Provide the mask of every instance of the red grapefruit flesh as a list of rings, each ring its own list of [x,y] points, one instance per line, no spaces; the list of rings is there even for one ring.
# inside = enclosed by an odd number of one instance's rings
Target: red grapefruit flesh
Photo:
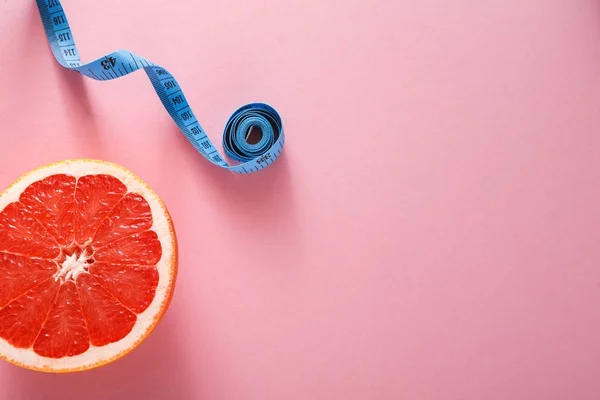
[[[129,171],[115,164],[92,160],[69,160],[41,167],[26,174],[0,195],[0,358],[25,368],[50,372],[69,372],[90,369],[109,363],[125,355],[142,342],[154,328],[168,307],[173,292],[177,271],[177,241],[168,211],[158,196],[143,182]]]

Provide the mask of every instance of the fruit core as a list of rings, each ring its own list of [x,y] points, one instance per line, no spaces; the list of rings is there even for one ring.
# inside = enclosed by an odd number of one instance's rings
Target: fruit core
[[[74,245],[68,246],[70,247],[61,248],[61,253],[57,261],[59,267],[54,277],[55,281],[60,280],[61,284],[67,281],[75,281],[80,274],[85,273],[89,273],[89,268],[90,264],[94,263],[93,255],[93,251],[90,247],[86,247]]]

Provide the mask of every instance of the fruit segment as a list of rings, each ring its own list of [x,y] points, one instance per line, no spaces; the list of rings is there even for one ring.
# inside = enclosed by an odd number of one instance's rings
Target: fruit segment
[[[5,252],[25,255],[38,258],[52,259],[56,257],[60,254],[60,248],[56,241],[36,219],[32,212],[27,209],[21,202],[8,204],[0,214],[0,252]]]
[[[103,288],[100,285],[90,274],[81,274],[77,280],[77,287],[81,302],[82,309],[89,333],[91,344],[95,346],[102,346],[118,341],[126,336],[131,330],[135,324],[137,317],[134,313],[125,307],[113,296]]]
[[[53,238],[62,246],[66,246],[72,243],[74,238],[73,225],[73,216],[74,210],[76,178],[63,174],[50,176],[29,186],[20,196],[20,201],[34,216],[44,227]]]
[[[0,310],[0,336],[6,340],[15,347],[20,348],[28,348],[32,346],[48,316],[50,310],[61,285],[51,277],[32,288],[23,295],[14,300]]]
[[[33,347],[34,351],[38,354],[45,357],[58,358],[77,355],[86,351],[90,346],[89,334],[82,313],[81,305],[75,284],[70,280],[62,285],[46,321]]]
[[[146,310],[154,298],[159,279],[158,271],[155,267],[112,264],[97,262],[90,267],[90,273],[103,288],[116,297],[116,299],[126,307],[138,314]]]
[[[75,194],[75,210],[74,229],[76,242],[80,245],[86,245],[90,243],[94,235],[104,220],[125,194],[127,190],[126,186],[119,180],[109,175],[90,175],[81,177],[78,181]]]
[[[11,301],[20,296],[37,284],[53,276],[57,270],[57,263],[48,260],[34,259],[19,255],[0,253],[0,280],[1,284],[0,291],[0,309]]]
[[[115,263],[120,264],[155,265],[159,262],[162,254],[161,246],[156,232],[152,231],[147,231],[132,235],[111,243],[94,251],[94,259],[99,262]]]
[[[152,216],[150,207],[145,199],[137,193],[128,193],[117,204],[100,226],[93,239],[93,244],[95,248],[99,248],[124,237],[150,229],[152,226]]]

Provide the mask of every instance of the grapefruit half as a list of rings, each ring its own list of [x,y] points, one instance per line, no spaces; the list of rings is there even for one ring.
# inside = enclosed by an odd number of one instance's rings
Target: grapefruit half
[[[167,309],[173,292],[177,273],[177,242],[171,218],[161,199],[140,179],[119,165],[97,160],[68,160],[40,167],[24,175],[0,195],[0,358],[22,367],[45,372],[70,372],[90,369],[104,365],[124,356],[142,342],[152,331]]]

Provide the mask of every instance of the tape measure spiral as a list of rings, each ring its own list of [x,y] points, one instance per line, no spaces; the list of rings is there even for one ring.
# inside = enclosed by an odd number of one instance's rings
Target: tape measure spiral
[[[116,79],[142,69],[146,72],[157,94],[168,113],[191,144],[209,161],[213,164],[238,173],[245,174],[258,171],[273,163],[280,154],[284,145],[284,135],[282,121],[276,110],[268,104],[260,103],[252,103],[239,108],[229,119],[223,132],[223,147],[225,154],[241,164],[231,165],[220,156],[193,113],[178,82],[166,69],[144,58],[126,50],[118,50],[86,64],[82,64],[65,12],[59,0],[36,0],[38,8],[49,44],[54,57],[63,67],[99,81]],[[253,131],[258,133],[256,140],[250,141],[249,137]]]

